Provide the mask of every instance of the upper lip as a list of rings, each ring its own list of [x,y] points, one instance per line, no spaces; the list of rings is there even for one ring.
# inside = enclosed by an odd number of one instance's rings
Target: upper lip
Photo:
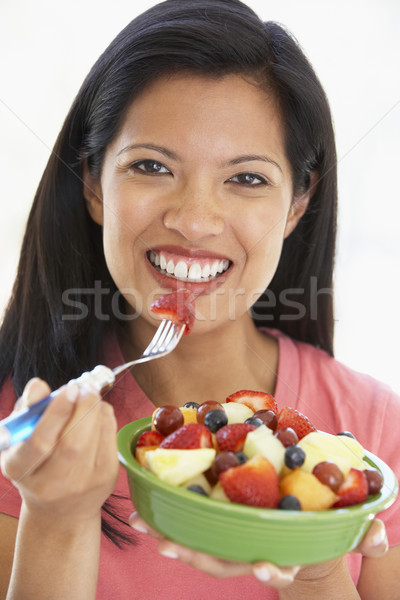
[[[151,247],[147,252],[153,251],[156,252],[161,252],[163,251],[193,259],[198,258],[206,258],[222,260],[229,260],[229,262],[233,262],[227,256],[218,253],[203,249],[185,248],[185,247],[170,245],[162,245],[164,246]]]

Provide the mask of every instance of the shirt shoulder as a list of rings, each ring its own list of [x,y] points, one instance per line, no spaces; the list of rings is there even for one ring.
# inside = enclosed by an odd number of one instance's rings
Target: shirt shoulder
[[[303,409],[312,411],[316,427],[322,429],[327,426],[334,429],[329,433],[337,433],[344,430],[351,430],[361,443],[371,450],[378,449],[390,413],[395,412],[400,418],[400,400],[389,386],[365,373],[361,373],[345,365],[322,350],[301,342],[293,341],[298,354],[300,376],[299,381],[299,410]]]

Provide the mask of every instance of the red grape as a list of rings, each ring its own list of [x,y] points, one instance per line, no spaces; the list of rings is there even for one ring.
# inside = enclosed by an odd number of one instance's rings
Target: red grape
[[[197,421],[198,423],[203,425],[204,423],[205,415],[212,410],[224,410],[221,404],[215,401],[207,401],[199,405],[197,412]]]
[[[299,440],[297,435],[295,431],[290,427],[288,427],[277,430],[274,435],[278,438],[285,447],[289,447],[289,446],[297,444]]]
[[[278,421],[276,416],[274,412],[270,410],[263,409],[256,412],[255,412],[253,416],[258,418],[262,420],[265,425],[272,430],[275,431],[277,427]]]
[[[166,436],[173,432],[183,425],[184,421],[183,415],[179,408],[171,405],[166,405],[159,408],[155,414],[153,421],[153,423],[157,431],[163,435]]]
[[[215,458],[213,463],[210,468],[211,473],[210,474],[212,478],[217,481],[219,474],[228,469],[239,466],[239,460],[234,452],[229,452],[223,451],[218,454]]]
[[[367,478],[368,484],[368,494],[370,495],[378,493],[381,489],[383,484],[383,477],[381,473],[375,469],[366,469],[364,472]]]
[[[324,461],[317,464],[314,468],[312,472],[317,479],[322,483],[326,485],[336,493],[344,480],[344,476],[342,472],[338,466],[334,463],[330,461]]]

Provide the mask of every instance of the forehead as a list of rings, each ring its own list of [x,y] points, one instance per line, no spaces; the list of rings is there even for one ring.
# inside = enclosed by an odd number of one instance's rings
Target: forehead
[[[171,143],[177,146],[197,146],[201,140],[207,140],[215,150],[228,151],[230,146],[233,153],[236,148],[250,152],[267,150],[284,156],[284,136],[283,121],[278,104],[272,93],[263,89],[253,80],[240,75],[227,75],[218,79],[195,74],[182,73],[162,77],[149,84],[139,96],[131,103],[125,114],[116,141],[118,146],[131,143],[138,138],[156,136],[158,143]]]

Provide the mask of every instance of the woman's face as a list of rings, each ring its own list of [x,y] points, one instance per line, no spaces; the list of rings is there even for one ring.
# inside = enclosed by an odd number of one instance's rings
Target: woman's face
[[[85,193],[92,218],[103,226],[105,255],[111,275],[131,306],[147,320],[155,322],[148,308],[158,295],[183,287],[193,290],[198,297],[196,301],[197,320],[193,332],[206,330],[242,318],[271,281],[278,263],[284,238],[295,226],[305,207],[303,201],[294,202],[290,166],[284,152],[284,133],[280,114],[273,98],[239,75],[231,75],[218,79],[183,74],[159,79],[145,90],[131,105],[117,137],[107,149],[100,181],[92,181],[87,173]]]

